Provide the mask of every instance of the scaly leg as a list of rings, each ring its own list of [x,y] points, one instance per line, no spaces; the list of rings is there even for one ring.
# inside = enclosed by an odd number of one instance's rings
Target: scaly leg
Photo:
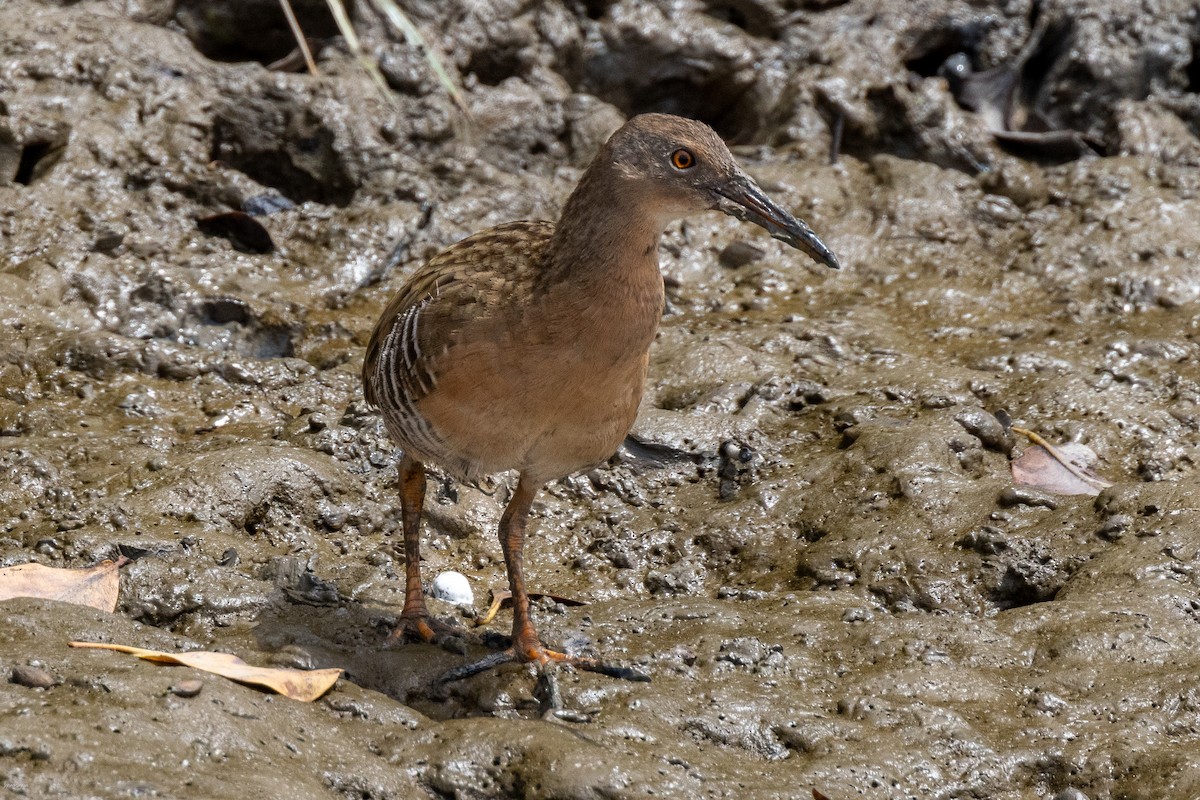
[[[426,642],[440,641],[446,637],[461,638],[465,632],[453,625],[439,621],[430,614],[425,604],[420,571],[420,542],[419,527],[425,494],[426,478],[423,464],[405,453],[399,468],[402,524],[406,565],[406,583],[405,602],[399,621],[387,640],[388,645],[407,639],[416,639]]]
[[[540,487],[531,485],[522,477],[501,519],[499,530],[500,542],[506,565],[512,595],[513,615],[513,648],[517,661],[543,664],[560,654],[547,650],[542,644],[532,621],[529,606],[530,602],[524,577],[523,558],[524,544],[529,514],[534,496]]]

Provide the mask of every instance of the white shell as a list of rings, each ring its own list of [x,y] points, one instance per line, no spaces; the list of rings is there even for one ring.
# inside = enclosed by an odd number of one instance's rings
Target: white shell
[[[432,597],[458,605],[472,605],[474,601],[474,596],[467,577],[459,572],[447,571],[437,575],[432,584],[430,591]]]

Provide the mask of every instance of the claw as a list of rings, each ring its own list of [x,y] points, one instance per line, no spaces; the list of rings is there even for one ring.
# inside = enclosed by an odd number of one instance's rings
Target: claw
[[[419,614],[402,614],[395,627],[384,642],[386,647],[396,646],[406,641],[419,641],[436,645],[450,652],[465,656],[467,640],[474,641],[475,637],[457,625],[444,622],[427,613]]]

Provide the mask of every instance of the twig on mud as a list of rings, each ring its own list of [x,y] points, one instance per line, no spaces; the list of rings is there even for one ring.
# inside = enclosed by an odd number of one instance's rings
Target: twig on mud
[[[289,0],[279,0],[284,14],[301,51],[310,74],[318,77],[319,72],[303,31],[300,26]]]

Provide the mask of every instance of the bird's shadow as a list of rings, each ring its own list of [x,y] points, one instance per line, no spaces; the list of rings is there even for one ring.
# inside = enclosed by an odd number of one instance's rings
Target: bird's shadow
[[[366,689],[379,692],[428,716],[443,719],[498,712],[532,718],[545,714],[542,683],[552,679],[530,676],[531,668],[525,665],[505,665],[464,681],[447,683],[440,679],[461,667],[509,645],[510,637],[489,629],[463,629],[466,635],[459,645],[442,646],[418,642],[388,643],[388,636],[400,612],[343,599],[335,604],[310,605],[282,596],[278,601],[261,609],[252,635],[259,650],[273,654],[278,665],[304,669],[339,668],[346,670],[342,678]],[[499,710],[497,698],[508,698]]]

